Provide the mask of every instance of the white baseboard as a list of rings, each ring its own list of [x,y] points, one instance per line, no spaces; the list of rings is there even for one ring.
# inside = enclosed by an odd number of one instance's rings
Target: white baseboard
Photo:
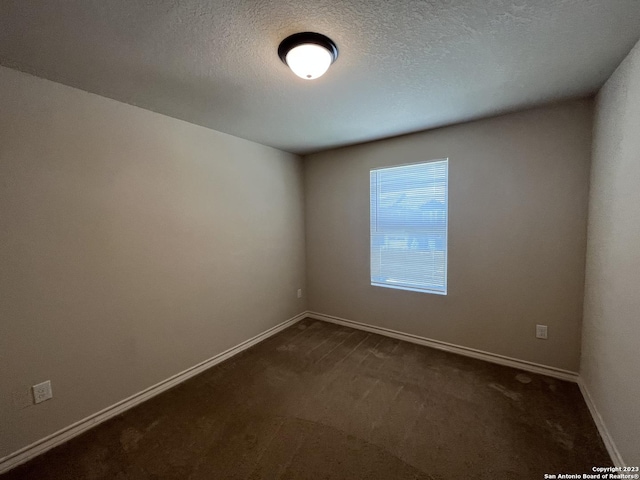
[[[578,384],[596,426],[608,452],[615,466],[622,468],[627,467],[611,436],[603,420],[583,379],[579,377]]]
[[[122,413],[208,369],[268,338],[303,319],[307,316],[307,312],[303,312],[239,344],[213,357],[187,369],[117,403],[85,418],[0,459],[0,474],[5,472],[61,444],[99,424]]]
[[[578,373],[553,367],[513,358],[462,346],[405,333],[381,327],[373,326],[342,318],[314,312],[307,312],[307,317],[370,332],[405,341],[486,361],[552,377],[571,382],[578,382]]]
[[[244,342],[140,392],[56,432],[5,457],[0,459],[0,474],[5,472],[77,436],[93,427],[130,409],[186,380],[272,336],[290,326],[307,317],[374,333],[494,363],[577,383],[579,387],[609,454],[615,466],[620,467],[626,466],[601,417],[585,384],[576,372],[556,368],[431,339],[315,312],[304,312],[279,324]]]

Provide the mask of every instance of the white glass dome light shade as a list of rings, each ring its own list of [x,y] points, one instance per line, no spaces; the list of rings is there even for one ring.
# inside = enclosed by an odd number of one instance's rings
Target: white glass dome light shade
[[[338,57],[338,49],[336,44],[329,38],[324,35],[314,32],[300,32],[292,35],[282,40],[278,48],[278,55],[283,63],[289,67],[296,75],[305,80],[312,80],[320,77],[327,71],[331,64],[335,62]]]
[[[318,78],[324,74],[328,69],[333,61],[332,54],[324,47],[316,44],[306,43],[292,48],[286,55],[286,63],[297,76],[306,80],[310,80]]]

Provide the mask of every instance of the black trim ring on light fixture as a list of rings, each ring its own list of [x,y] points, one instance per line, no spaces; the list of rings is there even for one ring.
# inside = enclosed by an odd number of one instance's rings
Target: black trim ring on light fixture
[[[302,32],[291,35],[283,40],[278,47],[278,55],[284,64],[287,65],[286,56],[292,49],[300,45],[307,44],[313,44],[321,46],[328,50],[332,59],[332,64],[338,58],[338,49],[335,43],[329,38],[321,34],[313,32]]]

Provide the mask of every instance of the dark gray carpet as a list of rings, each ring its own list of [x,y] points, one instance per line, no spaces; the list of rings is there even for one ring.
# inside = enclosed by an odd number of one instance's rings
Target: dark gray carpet
[[[542,479],[545,473],[588,473],[592,466],[612,465],[576,384],[569,383],[307,318],[270,339],[4,475],[1,480],[26,479],[460,479]]]

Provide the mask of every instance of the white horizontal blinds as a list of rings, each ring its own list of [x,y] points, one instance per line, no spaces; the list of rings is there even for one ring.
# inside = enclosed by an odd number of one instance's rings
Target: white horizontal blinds
[[[370,175],[371,271],[371,285],[446,294],[447,274],[448,173],[448,159],[424,163],[371,170]]]

